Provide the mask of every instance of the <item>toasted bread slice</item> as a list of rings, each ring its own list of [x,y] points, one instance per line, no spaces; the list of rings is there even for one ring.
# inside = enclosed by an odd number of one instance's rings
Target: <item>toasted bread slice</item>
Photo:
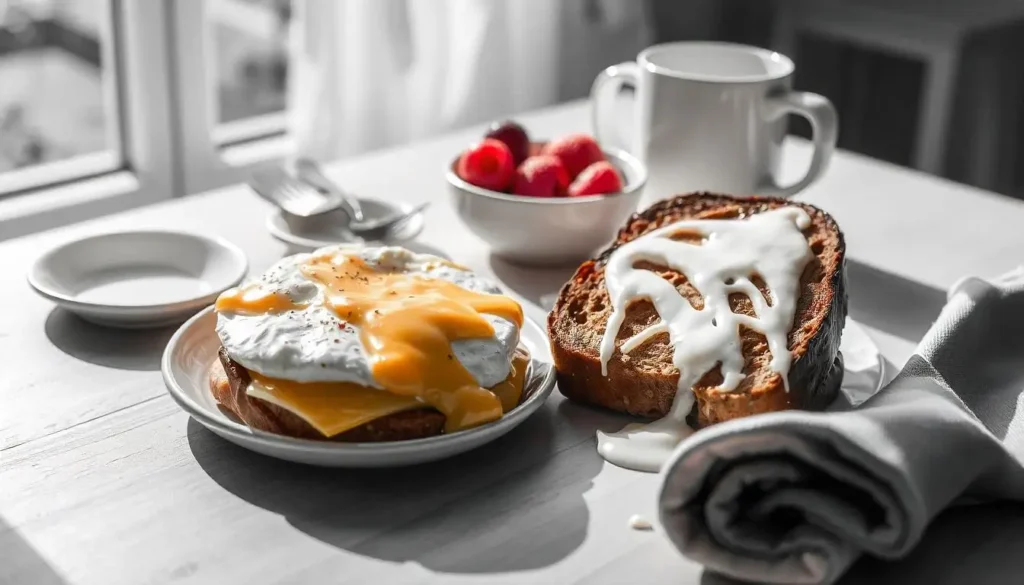
[[[771,357],[764,334],[740,326],[745,378],[733,392],[716,389],[724,381],[719,367],[705,373],[692,389],[696,397],[696,424],[703,426],[752,414],[790,409],[822,409],[835,397],[842,379],[842,364],[839,346],[847,312],[845,277],[845,245],[842,233],[830,215],[810,205],[778,198],[740,198],[708,193],[695,193],[663,201],[633,216],[610,247],[597,258],[583,263],[569,282],[564,285],[547,322],[560,391],[568,398],[644,417],[657,418],[667,415],[676,395],[679,373],[673,364],[668,334],[660,334],[625,355],[618,349],[622,342],[654,323],[659,318],[651,302],[639,299],[630,304],[616,340],[616,349],[608,364],[608,376],[602,376],[599,349],[611,309],[604,278],[604,264],[618,246],[660,227],[685,219],[721,219],[745,217],[785,205],[800,206],[810,215],[812,224],[804,233],[815,256],[807,265],[800,279],[800,296],[787,343],[794,359],[788,377],[790,389],[787,393],[782,378],[769,367]],[[671,282],[691,302],[702,297],[685,275],[661,266],[646,266]],[[728,297],[732,311],[754,316],[752,304],[747,296],[735,292]],[[764,283],[753,281],[765,295]]]
[[[229,357],[222,347],[209,370],[211,392],[219,404],[239,418],[250,427],[268,432],[299,438],[345,442],[378,442],[416,439],[442,434],[445,425],[446,417],[436,410],[429,408],[394,413],[374,420],[329,438],[324,436],[307,422],[295,414],[276,405],[248,395],[247,389],[251,379],[247,370]],[[520,404],[529,397],[530,388],[524,387],[520,397]]]

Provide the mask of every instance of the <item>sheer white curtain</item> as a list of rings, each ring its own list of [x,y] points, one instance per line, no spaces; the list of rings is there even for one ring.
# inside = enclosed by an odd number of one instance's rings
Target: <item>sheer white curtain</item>
[[[603,66],[632,56],[650,40],[643,1],[627,0],[296,0],[290,91],[292,117],[290,121],[301,154],[324,160],[403,142],[453,128],[557,102],[560,95],[577,93]]]

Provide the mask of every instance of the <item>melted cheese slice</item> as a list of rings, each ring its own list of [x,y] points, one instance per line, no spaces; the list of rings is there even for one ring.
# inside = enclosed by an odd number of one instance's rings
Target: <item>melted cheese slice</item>
[[[252,381],[247,390],[247,395],[272,403],[297,415],[326,437],[331,437],[382,417],[399,412],[431,407],[426,403],[414,397],[401,396],[385,391],[350,383],[330,382],[304,383],[272,379],[250,371]],[[521,398],[524,385],[529,357],[525,351],[517,350],[509,376],[502,382],[489,390],[500,401],[502,412],[506,413],[517,406]]]
[[[374,420],[394,413],[428,407],[425,403],[413,397],[399,396],[389,392],[350,383],[329,382],[303,383],[272,379],[250,372],[252,381],[247,390],[248,395],[272,403],[297,415],[326,437],[331,437]]]

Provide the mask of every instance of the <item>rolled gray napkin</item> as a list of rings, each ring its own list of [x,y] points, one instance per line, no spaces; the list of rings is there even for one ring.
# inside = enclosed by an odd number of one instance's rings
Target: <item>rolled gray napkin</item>
[[[880,393],[855,410],[823,413],[789,411],[730,421],[698,432],[682,443],[663,471],[658,510],[665,533],[684,555],[719,573],[747,581],[793,584],[827,584],[836,581],[862,553],[890,559],[904,556],[917,544],[929,522],[948,505],[973,500],[1024,498],[1024,272],[1020,269],[990,282],[970,277],[951,288],[946,306],[899,375]]]

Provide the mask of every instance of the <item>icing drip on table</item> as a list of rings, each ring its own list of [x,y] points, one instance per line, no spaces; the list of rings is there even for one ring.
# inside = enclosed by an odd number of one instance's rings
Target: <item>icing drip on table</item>
[[[660,333],[669,335],[673,363],[680,373],[677,394],[667,417],[646,425],[631,424],[618,433],[598,433],[600,454],[615,465],[646,471],[657,471],[681,440],[693,432],[684,422],[695,401],[692,388],[703,375],[720,364],[723,381],[717,389],[733,392],[744,378],[740,330],[741,325],[764,334],[771,354],[770,369],[780,375],[788,391],[788,374],[792,359],[787,344],[799,295],[800,276],[813,254],[802,231],[810,226],[810,216],[800,207],[786,206],[740,219],[686,220],[667,225],[620,246],[611,254],[605,267],[605,278],[612,310],[600,346],[602,373],[607,376],[608,364],[615,351],[615,340],[624,321],[629,303],[644,298],[652,303],[661,319],[622,343],[619,349],[625,355]],[[682,273],[703,297],[703,307],[697,310],[671,283],[654,272],[635,266],[644,261]],[[750,299],[756,316],[733,313],[729,303],[729,294],[742,293]],[[770,299],[766,300],[754,282],[757,276],[765,282]],[[700,243],[673,239],[681,234],[700,236]]]

